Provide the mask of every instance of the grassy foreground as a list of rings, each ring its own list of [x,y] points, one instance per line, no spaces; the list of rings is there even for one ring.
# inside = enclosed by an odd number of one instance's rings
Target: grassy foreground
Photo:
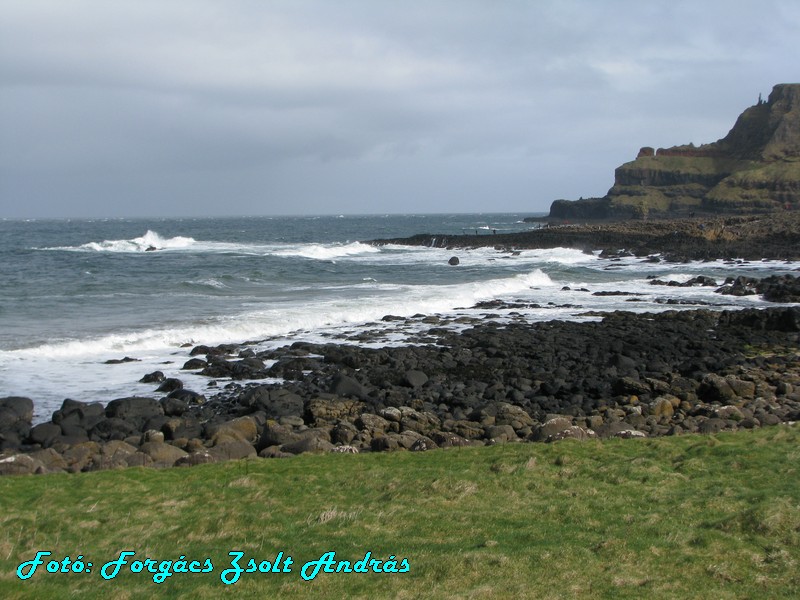
[[[287,460],[248,461],[160,471],[137,469],[82,474],[0,478],[0,598],[268,598],[598,598],[800,598],[800,426],[778,426],[752,432],[640,440],[545,444],[524,444],[415,453],[303,456]],[[207,574],[176,573],[158,585],[150,572],[133,573],[127,564],[114,579],[105,580],[100,566],[117,558],[123,549],[137,552],[128,560],[211,560],[214,569]],[[408,558],[409,573],[321,573],[308,582],[301,577],[302,565],[334,550],[336,560],[357,561],[368,551],[379,560]],[[243,568],[248,558],[273,561],[279,550],[294,560],[289,573],[243,573],[235,585],[224,585],[219,575],[229,567],[229,550],[244,551]],[[16,577],[18,564],[33,559],[39,549],[53,552],[46,560],[79,557],[93,564],[89,573],[48,573],[43,565],[26,581]]]

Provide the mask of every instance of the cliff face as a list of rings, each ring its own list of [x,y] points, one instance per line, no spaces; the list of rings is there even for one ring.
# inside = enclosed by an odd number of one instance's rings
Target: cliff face
[[[605,217],[681,216],[698,211],[707,212],[738,213],[800,208],[800,84],[781,84],[775,86],[766,102],[761,101],[743,112],[727,135],[716,142],[700,146],[688,145],[664,149],[642,148],[636,159],[616,168],[614,185],[604,198],[567,203],[556,200],[551,208],[551,216],[558,218],[598,218],[600,212]]]

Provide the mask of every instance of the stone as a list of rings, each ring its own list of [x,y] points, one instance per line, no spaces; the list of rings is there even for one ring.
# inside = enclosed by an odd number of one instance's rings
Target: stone
[[[166,443],[153,441],[144,443],[139,449],[139,452],[148,456],[152,461],[152,466],[159,468],[162,467],[170,467],[174,465],[177,460],[188,455],[186,451]]]
[[[578,426],[574,425],[548,436],[545,441],[549,443],[566,439],[572,439],[582,441],[597,437],[593,430]]]
[[[650,414],[661,420],[668,420],[673,416],[675,407],[672,399],[673,397],[668,397],[662,396],[653,401],[653,402],[650,406]]]
[[[334,423],[339,420],[347,419],[351,419],[359,415],[363,410],[364,404],[360,401],[339,398],[335,396],[329,399],[323,398],[316,398],[309,401],[305,407],[305,418],[308,423],[317,425]]]
[[[215,423],[207,424],[205,428],[205,437],[214,441],[226,438],[233,440],[241,440],[252,443],[258,438],[260,428],[259,424],[255,418],[251,416],[245,416],[221,423]]]
[[[405,372],[403,379],[404,384],[412,388],[419,388],[426,384],[429,379],[427,375],[423,372],[418,370],[410,370]]]
[[[208,451],[201,451],[193,452],[176,460],[174,467],[186,467],[213,463],[217,462],[216,458]]]
[[[280,448],[281,451],[291,454],[312,453],[323,453],[328,452],[334,448],[333,444],[317,436],[307,436],[297,441],[282,445]]]
[[[179,389],[183,389],[183,383],[179,379],[173,378],[166,378],[156,390],[156,391],[169,393]]]
[[[236,460],[258,455],[253,445],[242,439],[233,439],[227,438],[216,443],[207,453],[217,461]]]
[[[515,430],[511,425],[495,425],[486,427],[484,437],[488,440],[492,441],[495,443],[505,443],[514,440],[514,441],[518,440]]]
[[[165,374],[161,371],[155,371],[145,375],[138,381],[141,383],[159,383],[165,381]]]
[[[270,420],[264,427],[258,442],[257,447],[259,451],[272,446],[279,446],[300,440],[301,436],[290,428]]]
[[[62,433],[61,427],[51,422],[44,422],[46,423],[41,423],[31,428],[29,436],[30,443],[38,444],[45,448],[49,447],[57,440],[61,437]]]
[[[363,413],[356,419],[355,424],[359,429],[369,431],[373,436],[377,433],[385,432],[389,429],[390,425],[389,421],[378,415],[367,413]]]
[[[330,392],[338,396],[357,398],[362,400],[366,398],[366,393],[363,386],[356,379],[344,374],[340,373],[335,375],[331,383]]]
[[[544,423],[535,427],[531,436],[531,441],[546,441],[548,438],[568,429],[573,426],[572,421],[564,417],[555,417],[548,420]]]
[[[20,454],[4,455],[0,454],[0,475],[24,475],[33,474],[44,468],[41,462],[26,454]]]
[[[4,411],[8,411],[14,415],[17,420],[30,422],[33,417],[33,402],[30,398],[14,396],[0,398],[0,412]]]
[[[163,416],[164,412],[160,403],[156,400],[152,398],[140,397],[130,397],[112,400],[106,407],[105,412],[107,419],[121,419],[130,423],[135,427],[139,429],[149,419],[156,416]]]

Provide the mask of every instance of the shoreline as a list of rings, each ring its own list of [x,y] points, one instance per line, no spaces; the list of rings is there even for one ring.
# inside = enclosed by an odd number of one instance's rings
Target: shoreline
[[[747,429],[800,420],[800,306],[759,309],[666,311],[661,313],[610,312],[590,322],[512,320],[503,326],[490,318],[474,319],[460,332],[442,327],[435,316],[424,317],[430,327],[417,346],[373,348],[338,343],[316,344],[300,342],[274,350],[256,353],[245,345],[197,346],[184,368],[198,370],[209,378],[234,378],[211,399],[182,388],[180,381],[149,374],[167,396],[117,399],[106,405],[67,400],[48,422],[30,427],[31,400],[17,398],[0,399],[4,451],[0,456],[0,474],[72,472],[131,466],[184,466],[251,457],[286,457],[305,452],[421,451],[454,446],[617,437],[649,437]],[[280,385],[249,381],[265,376],[282,378]],[[514,304],[492,307],[513,317]]]
[[[590,222],[578,224],[570,223],[555,224],[521,233],[474,235],[421,234],[404,238],[378,239],[363,242],[378,245],[388,244],[450,248],[494,247],[510,251],[526,249],[572,248],[587,251],[602,251],[612,255],[621,251],[640,257],[659,255],[669,262],[682,262],[690,260],[738,259],[751,260],[800,260],[800,210],[778,213],[717,217],[704,216],[691,218]]]

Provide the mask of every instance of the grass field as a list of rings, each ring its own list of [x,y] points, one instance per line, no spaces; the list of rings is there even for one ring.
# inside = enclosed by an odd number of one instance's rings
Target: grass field
[[[800,427],[794,425],[733,434],[577,443],[523,444],[414,453],[302,456],[286,460],[258,460],[166,470],[132,469],[72,475],[0,478],[0,598],[13,598],[409,598],[800,598]],[[307,581],[301,576],[303,566],[329,552],[352,566],[367,554],[382,561],[408,559],[408,573],[321,573]],[[243,551],[242,568],[250,557],[272,562],[282,550],[281,569],[291,556],[290,572],[242,573],[234,585],[225,585],[220,576],[231,567],[229,551]],[[148,571],[131,572],[145,560],[178,561],[211,561],[210,573],[174,573],[158,585]],[[47,560],[78,559],[93,563],[89,573],[47,573]],[[17,578],[17,566],[34,558],[38,550],[52,553],[28,580]],[[114,578],[104,579],[100,570],[126,550],[136,552]]]

